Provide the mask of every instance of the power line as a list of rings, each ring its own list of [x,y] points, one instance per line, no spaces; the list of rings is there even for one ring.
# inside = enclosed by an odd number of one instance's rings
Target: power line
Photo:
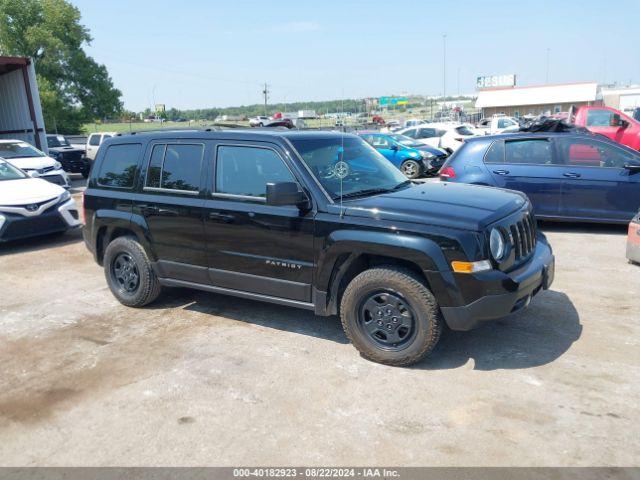
[[[269,87],[267,83],[265,81],[264,86],[264,88],[262,92],[262,93],[264,97],[264,115],[267,116],[267,106],[269,95]]]

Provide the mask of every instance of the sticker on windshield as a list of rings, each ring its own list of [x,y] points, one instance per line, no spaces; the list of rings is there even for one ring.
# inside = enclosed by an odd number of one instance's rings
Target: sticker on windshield
[[[339,161],[339,162],[335,164],[333,171],[335,177],[341,179],[342,179],[346,178],[349,174],[349,166],[346,162],[342,161]]]

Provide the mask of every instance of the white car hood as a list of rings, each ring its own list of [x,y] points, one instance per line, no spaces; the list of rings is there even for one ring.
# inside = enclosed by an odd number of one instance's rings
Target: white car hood
[[[30,203],[38,203],[58,197],[66,191],[63,188],[50,182],[36,178],[23,178],[25,179],[7,180],[0,181],[0,206],[5,206],[22,205]]]
[[[41,169],[46,167],[50,167],[54,166],[56,161],[54,159],[44,156],[46,157],[38,157],[16,158],[11,158],[5,159],[9,162],[15,166],[22,169]]]

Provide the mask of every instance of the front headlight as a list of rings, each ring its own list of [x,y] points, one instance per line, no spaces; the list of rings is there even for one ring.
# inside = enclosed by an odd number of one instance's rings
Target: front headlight
[[[70,192],[65,190],[60,196],[60,198],[59,196],[60,202],[64,202],[70,199],[71,197],[71,196]]]
[[[506,244],[504,238],[502,234],[498,229],[494,228],[490,234],[490,247],[491,253],[495,260],[499,262],[503,260],[506,253]]]
[[[429,152],[421,152],[421,155],[423,159],[428,160],[434,158],[435,156]]]
[[[56,169],[57,170],[62,168],[62,164],[60,162],[56,161],[54,164],[54,169]]]

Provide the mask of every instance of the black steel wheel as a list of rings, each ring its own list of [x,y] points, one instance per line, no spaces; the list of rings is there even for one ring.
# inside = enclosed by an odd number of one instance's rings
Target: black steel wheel
[[[358,323],[364,334],[368,336],[372,342],[387,350],[400,350],[410,342],[416,331],[415,324],[415,314],[405,299],[397,292],[383,290],[371,294],[364,298],[359,310]]]
[[[122,252],[117,255],[113,261],[111,266],[112,270],[112,274],[117,283],[123,291],[129,294],[133,294],[140,287],[140,277],[138,267],[130,254],[126,252]]]
[[[105,275],[109,288],[113,294],[122,304],[133,307],[141,307],[154,301],[159,295],[161,291],[161,286],[144,249],[134,237],[124,236],[115,239],[108,244],[105,250],[103,261]]]
[[[340,315],[343,327],[347,336],[363,357],[376,362],[396,366],[408,366],[418,362],[428,355],[435,347],[439,340],[443,324],[442,316],[436,299],[417,273],[397,266],[378,266],[361,272],[350,282],[343,293],[340,305]]]

